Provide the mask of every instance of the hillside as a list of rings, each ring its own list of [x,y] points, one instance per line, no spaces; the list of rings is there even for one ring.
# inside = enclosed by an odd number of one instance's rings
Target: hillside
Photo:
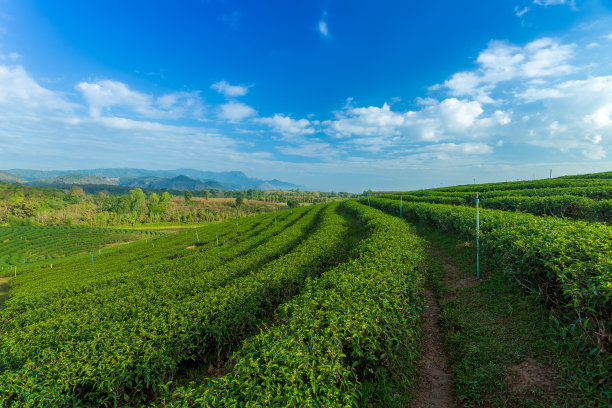
[[[123,185],[134,188],[141,188],[163,190],[176,190],[178,191],[191,190],[219,189],[222,190],[227,188],[222,184],[213,180],[200,181],[192,179],[186,176],[181,175],[170,179],[157,177],[142,177],[125,181]]]
[[[4,182],[15,183],[26,183],[27,181],[26,179],[20,176],[11,174],[4,171],[0,170],[0,181]]]
[[[11,169],[3,172],[10,176],[18,177],[21,182],[27,182],[32,185],[65,184],[103,184],[144,187],[148,180],[160,186],[169,185],[176,183],[179,187],[183,184],[175,182],[176,177],[184,176],[202,183],[200,186],[214,188],[232,190],[236,189],[243,190],[253,189],[276,190],[304,189],[304,187],[275,179],[271,180],[263,180],[246,176],[243,172],[238,171],[222,172],[213,172],[190,169],[162,170],[149,170],[129,168],[102,168],[68,171],[59,170],[47,171],[23,169]],[[155,187],[168,189],[185,190],[189,188]]]
[[[206,191],[206,198],[195,197],[187,203],[181,192],[173,190],[177,195],[165,191],[133,189],[122,186],[105,186],[115,194],[107,194],[107,189],[99,185],[78,187],[69,185],[63,185],[45,188],[0,182],[0,225],[24,226],[22,225],[90,226],[105,227],[119,225],[149,223],[160,223],[171,222],[175,223],[212,222],[264,212],[273,211],[286,203],[287,198],[279,195],[264,195],[245,200],[241,205],[236,205],[236,200],[231,195],[226,199],[224,191],[217,191],[215,196]]]
[[[502,209],[478,208],[478,234],[475,203],[469,200],[478,188],[484,207],[499,194],[527,201],[531,198],[579,197],[598,202],[607,201],[612,178],[577,178],[450,187],[298,207],[221,222],[108,249],[88,257],[66,259],[52,269],[39,264],[21,267],[19,275],[9,281],[10,289],[0,316],[0,406],[112,406],[219,407],[242,406],[326,406],[425,407],[434,406],[607,407],[610,395],[612,271],[612,227],[601,222]]]

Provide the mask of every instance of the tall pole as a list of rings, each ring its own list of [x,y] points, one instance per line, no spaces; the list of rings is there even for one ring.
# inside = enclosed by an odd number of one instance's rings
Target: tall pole
[[[216,246],[218,247],[219,246],[218,235],[217,233],[216,235]]]
[[[476,217],[477,247],[477,279],[480,279],[479,258],[479,203],[478,192],[476,192]]]

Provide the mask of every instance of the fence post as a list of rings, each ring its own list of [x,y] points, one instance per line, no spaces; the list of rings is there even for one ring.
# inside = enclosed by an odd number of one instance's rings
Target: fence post
[[[402,196],[400,196],[400,218],[402,218]]]

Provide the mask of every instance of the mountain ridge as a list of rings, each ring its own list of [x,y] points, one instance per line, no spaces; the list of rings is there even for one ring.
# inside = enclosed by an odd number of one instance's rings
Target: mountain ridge
[[[0,181],[3,173],[8,180],[12,178],[19,181],[11,181],[32,185],[79,184],[90,184],[93,179],[99,184],[152,188],[145,185],[154,185],[161,189],[191,190],[216,188],[214,189],[245,190],[251,189],[278,190],[305,189],[305,187],[276,179],[266,180],[250,177],[241,171],[234,171],[216,172],[199,170],[188,168],[182,168],[170,170],[151,170],[135,168],[99,168],[95,169],[69,170],[53,170],[11,169],[0,172]],[[181,176],[185,176],[191,180],[175,180],[174,179]]]

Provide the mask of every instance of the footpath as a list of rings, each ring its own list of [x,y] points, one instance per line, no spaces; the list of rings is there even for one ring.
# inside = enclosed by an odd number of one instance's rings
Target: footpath
[[[562,346],[558,334],[551,328],[549,311],[540,301],[529,296],[506,277],[481,265],[481,280],[475,278],[475,249],[472,243],[463,241],[457,236],[423,224],[415,224],[418,234],[428,241],[428,258],[426,301],[423,324],[422,356],[417,369],[417,383],[410,407],[565,407],[584,406],[593,407],[606,406],[605,397],[598,385],[588,383],[589,372],[594,366],[582,359],[580,353]]]

